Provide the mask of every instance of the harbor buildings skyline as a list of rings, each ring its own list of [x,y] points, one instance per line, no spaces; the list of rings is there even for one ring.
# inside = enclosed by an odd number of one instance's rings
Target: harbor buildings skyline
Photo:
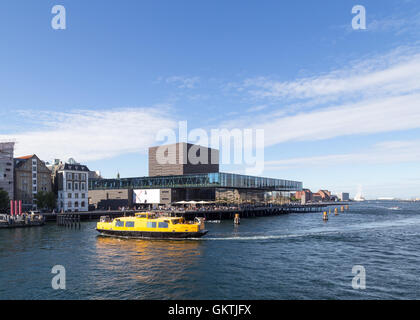
[[[151,175],[147,177],[118,178],[114,179],[90,179],[89,184],[89,192],[90,204],[98,208],[115,208],[122,205],[127,206],[150,204],[159,204],[168,205],[172,203],[183,201],[224,201],[228,203],[245,203],[272,202],[285,203],[290,201],[290,193],[302,190],[302,182],[289,180],[235,174],[231,173],[219,172],[219,151],[199,145],[179,143],[149,148],[149,171]],[[192,158],[203,156],[196,164]]]

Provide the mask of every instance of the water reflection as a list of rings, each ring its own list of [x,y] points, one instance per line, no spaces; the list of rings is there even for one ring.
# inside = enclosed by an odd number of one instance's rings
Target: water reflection
[[[173,284],[179,281],[181,286],[186,284],[181,282],[189,277],[197,268],[200,258],[203,254],[204,246],[201,241],[187,240],[150,240],[126,239],[98,236],[96,242],[97,263],[102,266],[101,269],[107,272],[111,270],[114,276],[129,279],[148,284]]]

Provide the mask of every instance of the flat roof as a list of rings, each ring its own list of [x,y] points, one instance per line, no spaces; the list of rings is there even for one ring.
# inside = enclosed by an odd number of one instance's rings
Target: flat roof
[[[178,176],[164,176],[142,177],[111,179],[89,179],[89,190],[99,190],[122,189],[154,189],[177,188],[227,188],[250,189],[256,189],[272,191],[298,191],[302,190],[302,182],[272,178],[259,177],[219,172],[217,173],[191,174]]]

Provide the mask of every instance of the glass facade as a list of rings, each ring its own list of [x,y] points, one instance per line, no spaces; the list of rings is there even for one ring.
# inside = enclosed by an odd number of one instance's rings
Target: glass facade
[[[142,189],[149,188],[153,189],[174,188],[228,188],[251,189],[257,189],[275,191],[298,191],[302,190],[302,182],[261,177],[250,176],[218,172],[220,173],[212,173],[188,175],[176,176],[154,177],[125,178],[117,179],[89,179],[89,190],[125,189],[130,188]]]

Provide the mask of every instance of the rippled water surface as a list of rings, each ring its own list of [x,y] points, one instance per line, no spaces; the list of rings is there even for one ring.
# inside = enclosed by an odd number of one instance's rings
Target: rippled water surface
[[[232,221],[206,225],[210,232],[206,237],[198,240],[173,241],[151,240],[127,240],[99,236],[95,230],[95,222],[82,223],[81,230],[72,230],[59,227],[52,223],[40,228],[0,230],[0,299],[417,299],[420,295],[420,203],[372,201],[352,205],[350,211],[331,217],[327,223],[323,222],[321,213],[294,214],[264,218],[242,219],[240,226],[234,227]],[[54,265],[63,265],[66,269],[66,290],[52,290],[51,283],[53,276],[51,270]],[[366,268],[366,290],[353,290],[352,285],[352,268],[356,264]]]

